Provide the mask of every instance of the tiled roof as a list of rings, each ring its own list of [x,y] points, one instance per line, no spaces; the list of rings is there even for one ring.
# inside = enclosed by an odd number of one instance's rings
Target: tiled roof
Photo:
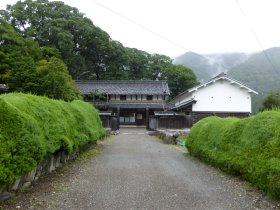
[[[238,81],[229,77],[228,77],[226,73],[223,72],[213,78],[207,82],[203,84],[201,84],[188,90],[188,92],[192,92],[197,90],[198,89],[206,86],[212,83],[217,81],[218,80],[227,80],[231,82],[231,84],[235,84],[241,88],[247,89],[246,90],[250,93],[258,94],[257,92],[251,89],[245,85]]]
[[[168,85],[166,81],[136,80],[119,80],[121,81],[114,80],[110,81],[98,80],[80,80],[76,81],[76,86],[80,89],[83,94],[88,94],[97,92],[115,95],[169,95],[170,93]]]
[[[226,73],[223,72],[218,75],[214,77],[207,82],[194,87],[187,90],[181,93],[171,100],[174,101],[181,96],[185,94],[189,94],[190,96],[191,92],[197,91],[200,88],[206,87],[206,86],[215,82],[219,80],[227,80],[231,82],[231,84],[235,84],[241,88],[243,88],[247,90],[250,93],[258,94],[257,92],[247,86],[236,80],[229,77],[228,77]]]

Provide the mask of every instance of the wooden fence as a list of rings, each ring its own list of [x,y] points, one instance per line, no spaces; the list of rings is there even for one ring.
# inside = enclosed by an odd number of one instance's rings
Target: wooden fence
[[[102,122],[102,126],[105,128],[111,128],[112,131],[115,131],[119,129],[119,124],[117,116],[112,116],[106,115],[102,116],[101,114],[100,118]]]
[[[190,115],[175,115],[173,116],[149,116],[149,123],[148,127],[150,130],[169,129],[182,129],[186,128],[191,127],[191,119]]]

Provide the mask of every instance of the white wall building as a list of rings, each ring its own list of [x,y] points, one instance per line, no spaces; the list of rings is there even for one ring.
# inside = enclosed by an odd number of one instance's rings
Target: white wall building
[[[204,117],[213,115],[224,116],[233,116],[242,117],[247,116],[252,112],[251,103],[251,94],[259,94],[253,90],[241,83],[229,77],[224,73],[222,73],[217,76],[213,78],[209,81],[205,83],[192,88],[180,94],[173,99],[174,106],[172,110],[178,110],[188,112],[192,115],[193,121],[194,123],[200,119]]]

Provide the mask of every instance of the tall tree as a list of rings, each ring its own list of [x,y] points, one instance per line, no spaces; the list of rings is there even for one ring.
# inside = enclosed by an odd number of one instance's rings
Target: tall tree
[[[87,18],[75,8],[67,5],[60,1],[49,2],[48,0],[39,0],[35,1],[29,0],[22,1],[24,2],[19,1],[15,5],[9,6],[5,12],[2,12],[2,16],[16,28],[26,37],[30,37],[39,43],[40,46],[47,46],[56,47],[61,53],[61,58],[67,65],[72,76],[75,78],[83,79],[86,71],[93,79],[100,79],[99,73],[105,70],[106,64],[105,59],[107,55],[107,48],[109,47],[110,39],[109,35],[99,28],[94,26],[91,20]]]
[[[168,82],[170,88],[170,92],[171,92],[170,98],[173,98],[180,93],[198,84],[196,77],[192,70],[184,66],[180,65],[169,65],[169,67],[164,69],[162,78],[166,79]]]
[[[150,56],[151,55],[143,51],[133,48],[126,48],[127,60],[126,66],[125,67],[128,71],[128,78],[131,79],[151,79],[150,76],[149,74],[148,76],[148,68]]]
[[[163,77],[163,73],[174,64],[172,64],[172,60],[170,57],[163,55],[158,54],[154,54],[150,56],[148,68],[149,77],[154,80],[157,79],[162,79]],[[176,76],[175,74],[174,76]]]
[[[38,95],[45,95],[51,98],[56,99],[62,99],[66,101],[71,101],[75,99],[80,98],[80,92],[75,88],[72,87],[76,87],[75,86],[74,82],[69,74],[67,67],[60,59],[53,57],[48,60],[42,60],[38,63],[37,68],[37,75],[38,81],[40,85],[35,90]]]
[[[3,19],[0,18],[0,82],[7,84],[11,91],[30,92],[39,95],[45,95],[53,98],[67,100],[67,101],[80,98],[80,94],[75,85],[63,61],[54,56],[59,56],[59,52],[55,49],[47,47],[40,48],[38,44],[29,38],[23,38],[20,34],[16,32],[12,26]],[[52,82],[52,86],[46,85],[50,82]]]

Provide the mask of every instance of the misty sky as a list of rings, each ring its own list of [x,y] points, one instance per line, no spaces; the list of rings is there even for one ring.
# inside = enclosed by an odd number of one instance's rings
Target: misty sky
[[[203,53],[231,52],[235,51],[240,52],[247,52],[258,51],[272,47],[280,46],[280,29],[279,25],[280,15],[280,0],[184,0],[78,0],[62,0],[67,4],[78,8],[83,13],[92,20],[94,24],[109,33],[112,39],[116,40],[122,43],[127,47],[134,47],[152,53],[158,53],[167,55],[173,58],[188,51]],[[13,4],[17,0],[0,0],[0,9],[5,9],[6,4]]]

